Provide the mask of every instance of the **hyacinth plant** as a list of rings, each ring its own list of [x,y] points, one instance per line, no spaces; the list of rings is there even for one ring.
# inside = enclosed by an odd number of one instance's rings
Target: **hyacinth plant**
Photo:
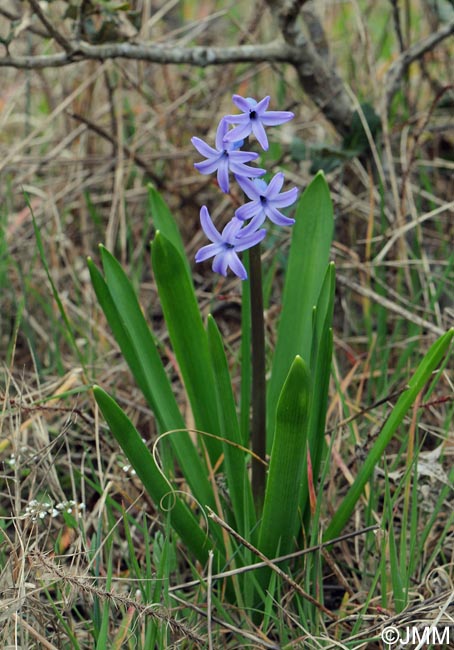
[[[207,206],[200,206],[201,227],[209,242],[196,253],[197,265],[212,259],[212,271],[225,276],[231,272],[241,280],[242,292],[241,388],[239,396],[235,394],[222,336],[212,315],[205,325],[196,300],[191,268],[175,220],[156,189],[149,187],[150,208],[157,232],[151,246],[152,267],[170,340],[196,427],[187,429],[163,362],[158,338],[147,323],[135,293],[121,265],[104,247],[100,248],[103,273],[89,259],[89,268],[96,295],[135,379],[155,417],[160,439],[152,445],[145,443],[123,410],[99,385],[94,388],[94,396],[110,428],[153,501],[183,543],[189,560],[198,560],[203,569],[212,553],[215,571],[250,565],[256,560],[251,545],[270,559],[293,551],[301,540],[319,540],[319,515],[323,498],[319,478],[328,451],[324,435],[330,376],[335,273],[329,257],[333,231],[333,209],[324,175],[319,172],[297,201],[294,219],[281,211],[294,205],[299,191],[295,187],[282,191],[285,176],[281,171],[268,178],[266,170],[254,165],[260,154],[241,149],[255,140],[264,151],[269,147],[267,129],[288,122],[294,116],[288,111],[269,111],[269,96],[259,101],[234,95],[233,101],[241,113],[222,117],[216,132],[214,147],[195,136],[191,142],[204,160],[194,163],[200,174],[216,174],[220,190],[233,199],[228,223],[214,224]],[[441,362],[453,335],[451,330],[432,346],[397,402],[356,479],[326,529],[325,539],[331,540],[342,531],[373,472],[375,465],[420,391]],[[276,345],[271,353],[265,349],[261,251],[270,223],[291,233]],[[243,607],[253,607],[274,597],[271,568],[256,570],[228,579],[225,593]],[[230,189],[234,182],[244,194],[244,202],[236,203]],[[176,489],[175,475],[184,476],[185,491]],[[227,489],[220,491],[215,479],[222,474]],[[219,520],[235,532],[227,535]]]

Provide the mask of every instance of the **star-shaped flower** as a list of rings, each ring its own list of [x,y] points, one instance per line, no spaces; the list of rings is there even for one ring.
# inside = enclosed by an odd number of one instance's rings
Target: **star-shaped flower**
[[[252,98],[244,98],[239,95],[233,95],[232,99],[235,104],[243,113],[239,115],[229,115],[224,118],[227,123],[238,125],[226,134],[226,140],[230,142],[246,138],[253,132],[260,145],[264,150],[268,150],[269,145],[266,133],[264,127],[280,125],[290,120],[294,117],[294,113],[287,111],[267,111],[270,100],[270,95],[258,102]]]
[[[200,218],[203,231],[212,243],[201,248],[197,253],[195,257],[195,262],[201,262],[214,256],[212,267],[213,271],[226,276],[229,266],[239,278],[243,280],[247,279],[247,273],[245,268],[238,256],[237,253],[248,249],[257,244],[265,237],[266,229],[257,230],[251,229],[248,223],[248,233],[241,236],[241,231],[243,223],[240,219],[233,217],[224,228],[221,235],[215,227],[206,206],[202,206],[200,213]]]
[[[293,204],[297,197],[298,191],[296,187],[284,192],[280,192],[284,182],[284,173],[277,173],[268,184],[262,179],[250,179],[237,177],[237,181],[245,193],[251,201],[237,209],[235,213],[236,218],[243,220],[252,219],[243,231],[247,235],[250,227],[254,231],[261,226],[267,217],[274,223],[280,226],[291,225],[295,223],[294,219],[286,217],[279,209]]]
[[[219,186],[224,193],[229,193],[229,170],[238,177],[246,176],[249,177],[257,177],[261,176],[265,173],[265,169],[249,167],[246,163],[256,159],[259,154],[252,152],[239,151],[237,150],[243,143],[240,137],[227,141],[225,137],[229,128],[227,121],[223,118],[220,123],[217,130],[215,142],[216,148],[213,148],[197,137],[192,137],[191,142],[200,154],[206,157],[206,160],[194,165],[197,170],[203,174],[209,174],[217,170],[217,178]]]

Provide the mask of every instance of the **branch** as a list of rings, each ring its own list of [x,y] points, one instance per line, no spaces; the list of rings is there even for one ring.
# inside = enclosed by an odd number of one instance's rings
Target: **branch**
[[[67,53],[70,53],[72,48],[69,42],[55,29],[42,10],[38,1],[39,0],[28,0],[31,6],[41,22],[46,29],[49,36],[55,40]]]
[[[307,94],[333,124],[338,132],[343,135],[349,132],[354,111],[353,105],[341,79],[338,75],[332,62],[326,60],[326,53],[319,54],[312,42],[304,37],[301,27],[297,25],[299,14],[307,0],[265,0],[278,23],[287,46],[298,49],[298,58],[293,63],[302,87]]]
[[[142,168],[159,190],[163,188],[163,182],[140,156],[130,150],[128,146],[123,144],[123,150],[126,156],[134,161],[138,167]],[[66,111],[68,115],[79,122],[84,124],[92,131],[118,148],[118,142],[116,138],[112,136],[100,126],[92,122],[83,116],[69,111]]]
[[[425,53],[433,49],[442,41],[454,33],[454,20],[452,20],[439,30],[431,34],[426,38],[415,44],[402,53],[398,59],[392,64],[387,73],[386,78],[386,91],[384,97],[384,101],[385,115],[388,115],[390,105],[394,96],[398,89],[401,79],[410,65],[414,61],[423,57]]]
[[[19,69],[40,69],[52,67],[62,67],[86,60],[95,60],[102,62],[106,60],[119,58],[145,61],[161,64],[185,64],[200,67],[238,63],[278,62],[295,64],[299,56],[299,51],[295,48],[287,45],[280,40],[262,45],[249,45],[226,47],[208,47],[198,46],[187,48],[170,45],[159,46],[146,43],[111,43],[99,45],[92,45],[85,42],[72,43],[72,51],[48,55],[16,56],[6,56],[0,59],[0,67],[11,67]]]

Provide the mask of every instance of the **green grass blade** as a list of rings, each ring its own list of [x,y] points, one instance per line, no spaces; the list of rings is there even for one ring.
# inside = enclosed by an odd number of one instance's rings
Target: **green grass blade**
[[[108,637],[109,625],[111,618],[111,613],[110,609],[112,604],[110,600],[106,598],[104,601],[102,609],[101,622],[99,633],[96,644],[96,650],[103,650],[108,647]],[[113,565],[111,552],[107,561],[107,573],[105,587],[106,592],[110,592],[112,580]]]
[[[169,334],[192,410],[197,429],[219,436],[220,432],[213,373],[208,347],[207,335],[203,325],[193,286],[187,275],[185,266],[178,251],[168,239],[158,232],[152,244],[152,265],[161,303]],[[203,440],[210,454],[211,462],[215,464],[223,452],[221,442],[206,436]]]
[[[242,441],[229,370],[221,335],[213,317],[209,315],[207,330],[209,347],[213,366],[216,393],[221,426],[222,438],[234,444],[223,443],[225,463],[225,471],[230,495],[238,531],[242,535],[248,535],[254,523],[254,507],[251,487],[248,475],[245,452],[240,450],[236,445],[242,445]]]
[[[106,276],[106,281],[90,259],[88,263],[92,283],[100,305],[104,312],[115,337],[137,383],[157,419],[159,428],[161,432],[177,429],[184,429],[185,425],[151,332],[146,322],[134,291],[126,275],[118,262],[105,248],[101,247],[103,266]],[[204,505],[214,506],[212,491],[207,475],[207,471],[188,433],[183,431],[169,437],[179,464],[196,499]]]
[[[172,526],[196,558],[205,565],[208,557],[209,543],[207,535],[200,526],[199,522],[179,496],[174,494],[174,503],[169,503],[173,500],[169,484],[158,468],[152,455],[143,441],[140,435],[124,412],[110,396],[98,386],[94,386],[93,391],[97,403],[111,431],[139,477],[148,493],[153,500],[157,508],[164,512],[163,505],[170,507],[170,517]]]
[[[309,365],[311,356],[312,324],[312,311],[317,302],[328,262],[333,230],[333,210],[328,186],[323,173],[319,172],[307,188],[299,200],[295,216],[296,220],[293,231],[284,291],[282,312],[278,330],[278,335],[267,399],[267,420],[268,450],[271,446],[276,407],[282,386],[295,356],[299,354]]]
[[[311,378],[306,364],[301,357],[296,356],[282,390],[277,407],[275,431],[266,488],[262,519],[259,536],[259,549],[269,557],[274,557],[278,549],[280,554],[287,554],[291,549],[298,527],[299,507],[299,487],[306,456],[307,427],[309,419],[311,396]]]
[[[447,352],[454,334],[454,329],[451,329],[434,343],[421,361],[408,386],[407,390],[401,394],[394,408],[382,429],[361,470],[335,514],[324,535],[324,539],[328,540],[339,535],[352,513],[354,508],[373,472],[376,465],[399,426],[402,422],[407,412],[414,402],[417,396],[438,366]]]

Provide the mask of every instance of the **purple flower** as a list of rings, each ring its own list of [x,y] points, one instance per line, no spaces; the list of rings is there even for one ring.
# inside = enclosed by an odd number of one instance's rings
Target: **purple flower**
[[[244,113],[239,115],[229,115],[224,118],[227,123],[238,125],[226,134],[226,140],[230,142],[246,138],[253,133],[261,146],[264,150],[268,150],[268,141],[264,126],[274,126],[282,124],[292,119],[295,115],[291,112],[285,111],[267,111],[270,99],[270,95],[258,102],[252,98],[244,98],[239,95],[233,95],[233,102]]]
[[[253,220],[244,228],[244,234],[247,236],[249,229],[255,230],[260,227],[267,217],[274,223],[280,226],[291,225],[295,223],[294,219],[286,217],[278,208],[288,207],[294,203],[297,197],[298,191],[296,187],[284,192],[280,192],[284,181],[284,173],[277,173],[268,184],[262,179],[250,179],[237,177],[237,181],[245,193],[252,200],[236,210],[235,217],[243,221],[249,219]]]
[[[200,218],[203,231],[212,243],[201,248],[197,253],[195,257],[195,262],[201,262],[209,258],[214,256],[212,267],[214,271],[226,276],[229,266],[239,278],[243,280],[247,279],[247,273],[245,268],[238,256],[237,253],[245,250],[259,243],[265,236],[266,230],[253,231],[247,226],[249,230],[248,234],[241,237],[241,229],[243,225],[242,221],[235,217],[225,226],[221,235],[216,229],[211,219],[210,215],[206,206],[202,206],[200,213]]]
[[[236,150],[242,145],[242,141],[238,142],[239,138],[235,138],[235,141],[230,140],[226,142],[225,138],[228,128],[228,124],[223,117],[218,127],[215,140],[216,148],[213,148],[197,137],[192,137],[191,142],[200,154],[206,157],[206,160],[194,165],[197,170],[203,174],[209,174],[217,170],[217,178],[219,186],[224,193],[229,193],[229,170],[237,176],[259,177],[265,173],[264,169],[249,167],[246,163],[256,159],[259,154],[252,152],[245,152]]]

